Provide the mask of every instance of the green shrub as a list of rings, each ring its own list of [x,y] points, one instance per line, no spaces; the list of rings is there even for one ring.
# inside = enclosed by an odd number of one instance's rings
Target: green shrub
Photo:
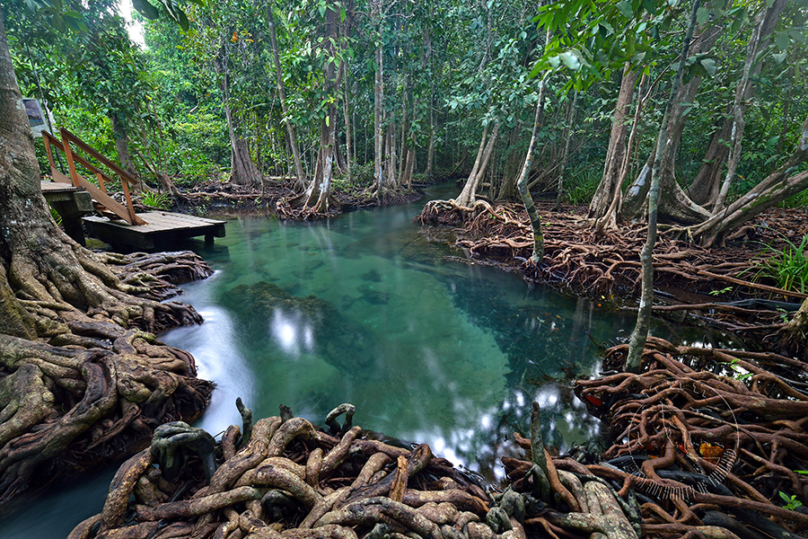
[[[764,252],[771,254],[762,260],[755,261],[752,269],[756,271],[754,279],[768,278],[776,282],[778,287],[786,290],[799,292],[804,294],[808,289],[808,259],[805,255],[805,251],[808,247],[808,235],[803,237],[799,246],[795,246],[788,238],[781,234],[785,242],[785,247],[781,250],[766,245]]]
[[[565,179],[563,190],[563,200],[568,203],[575,206],[585,205],[589,204],[593,197],[601,180],[601,175],[596,167],[589,167],[577,172],[569,173],[567,179]]]
[[[142,203],[147,206],[159,209],[166,210],[170,209],[173,204],[171,199],[168,194],[151,191],[143,192],[142,199]]]

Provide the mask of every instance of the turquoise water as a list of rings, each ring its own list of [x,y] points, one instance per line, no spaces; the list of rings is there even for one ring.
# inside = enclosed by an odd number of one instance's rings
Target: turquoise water
[[[590,375],[598,366],[594,341],[603,342],[631,328],[633,317],[599,310],[587,300],[565,297],[545,288],[530,289],[518,276],[491,268],[446,261],[442,257],[451,252],[446,242],[432,241],[410,220],[420,209],[420,204],[351,213],[327,223],[284,223],[260,217],[242,218],[229,224],[226,238],[204,256],[217,272],[210,279],[186,286],[183,300],[194,305],[207,320],[202,326],[174,329],[162,337],[165,342],[188,350],[196,357],[201,377],[217,381],[218,389],[200,425],[215,434],[240,419],[233,403],[240,395],[258,418],[277,414],[280,403],[292,408],[294,413],[320,422],[330,409],[345,401],[358,406],[354,423],[397,439],[429,443],[438,454],[494,479],[497,474],[496,458],[510,450],[512,431],[526,429],[531,400],[541,402],[548,438],[561,447],[597,435],[599,425],[570,394],[565,378]]]
[[[200,425],[215,434],[240,420],[233,401],[240,395],[258,418],[277,414],[280,403],[291,407],[294,413],[320,423],[330,409],[345,401],[357,405],[354,423],[399,440],[429,443],[435,453],[494,480],[502,474],[497,458],[514,451],[512,431],[527,429],[532,399],[542,404],[545,441],[563,447],[592,438],[599,434],[599,424],[571,394],[569,380],[598,371],[596,344],[630,332],[634,317],[600,309],[585,299],[565,297],[545,288],[529,288],[518,276],[490,268],[443,260],[445,254],[464,255],[443,241],[433,241],[410,221],[424,202],[411,205],[350,213],[332,221],[312,223],[281,223],[272,218],[244,217],[229,221],[227,235],[208,251],[199,243],[193,244],[217,272],[210,279],[185,286],[181,300],[193,304],[206,320],[201,326],[175,329],[161,336],[163,342],[189,350],[196,358],[200,376],[215,381],[218,387]],[[80,521],[101,510],[112,470],[35,503],[0,523],[1,537],[62,538]],[[442,198],[454,194],[445,187],[429,190],[429,197]]]

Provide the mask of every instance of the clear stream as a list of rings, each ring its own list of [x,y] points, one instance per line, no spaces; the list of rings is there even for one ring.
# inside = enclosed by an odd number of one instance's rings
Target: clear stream
[[[565,297],[547,288],[529,288],[520,277],[492,268],[446,261],[445,254],[464,255],[444,242],[432,241],[411,220],[421,209],[423,201],[408,205],[350,213],[329,222],[282,223],[273,218],[245,217],[229,221],[226,236],[208,251],[199,243],[193,244],[216,271],[210,279],[184,286],[182,301],[193,304],[206,320],[201,326],[175,329],[161,336],[162,341],[187,350],[195,356],[200,377],[215,381],[217,387],[210,407],[197,425],[215,434],[240,421],[234,402],[240,395],[257,418],[277,415],[280,403],[289,406],[297,414],[320,424],[329,410],[345,401],[357,405],[354,423],[387,437],[430,444],[435,453],[494,480],[502,474],[497,459],[513,450],[512,431],[527,432],[531,400],[541,403],[546,440],[560,446],[583,442],[599,434],[599,424],[571,394],[569,380],[598,372],[597,343],[630,332],[634,316],[601,309],[586,299]],[[77,523],[101,510],[113,470],[108,470],[30,505],[0,522],[0,538],[64,538]],[[428,198],[445,198],[455,194],[449,186],[429,189]]]

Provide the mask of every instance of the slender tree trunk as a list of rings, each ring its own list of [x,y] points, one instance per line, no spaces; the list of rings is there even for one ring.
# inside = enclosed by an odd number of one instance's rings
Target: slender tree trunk
[[[687,117],[677,109],[676,113],[671,116],[667,128],[667,140],[661,160],[659,182],[662,194],[659,203],[659,214],[669,220],[687,224],[697,223],[709,218],[709,212],[688,198],[677,182],[675,176],[675,158],[686,124]],[[622,206],[622,217],[629,219],[637,219],[642,215],[650,185],[641,181],[642,173],[628,190]],[[691,53],[702,53],[711,50],[721,31],[708,22],[700,31],[698,38],[694,38]],[[686,83],[681,85],[676,99],[676,103],[692,103],[700,85],[701,77],[695,76]]]
[[[640,257],[642,265],[642,290],[636,325],[629,339],[629,349],[625,365],[625,372],[640,372],[641,360],[648,334],[652,312],[654,271],[652,258],[657,236],[658,201],[660,188],[659,179],[660,170],[668,139],[669,118],[675,117],[683,102],[677,99],[685,68],[690,43],[696,24],[697,14],[701,0],[694,0],[691,16],[684,40],[677,70],[663,118],[657,141],[648,197],[648,225],[647,240],[642,249]]]
[[[557,186],[557,195],[555,205],[555,210],[559,211],[563,195],[564,183],[564,176],[569,154],[570,145],[572,137],[572,129],[575,117],[578,97],[578,92],[575,91],[573,100],[568,114],[565,138],[565,143],[561,161]]]
[[[724,207],[724,203],[728,194],[730,186],[735,175],[742,151],[742,143],[745,126],[744,113],[746,102],[744,98],[749,90],[749,79],[753,61],[757,54],[761,30],[766,20],[766,10],[759,17],[754,29],[747,48],[747,55],[741,80],[737,85],[735,101],[732,108],[733,118],[730,139],[730,152],[727,172],[719,193],[714,202],[713,215],[718,214]]]
[[[481,144],[482,153],[478,153],[477,161],[475,163],[475,168],[470,175],[460,195],[455,200],[456,204],[462,207],[471,207],[475,204],[477,190],[484,177],[498,137],[500,126],[500,122],[497,121],[494,125],[491,135],[487,142],[485,142],[487,127],[483,134],[483,140]]]
[[[284,117],[284,123],[286,127],[292,152],[297,180],[296,184],[296,188],[302,191],[306,186],[306,175],[303,168],[296,134],[296,130],[291,120],[290,113],[288,107],[282,69],[279,57],[279,52],[277,42],[274,17],[271,4],[267,9],[271,42],[273,53],[273,59],[275,68],[277,89]]]
[[[808,188],[808,172],[804,171],[789,177],[797,168],[808,160],[808,116],[802,126],[796,149],[782,165],[746,194],[731,204],[726,209],[700,224],[688,229],[688,233],[694,237],[703,245],[708,247],[721,242],[729,234],[764,211],[773,207],[787,198]]]
[[[540,265],[544,255],[544,241],[542,229],[541,219],[536,210],[534,201],[527,187],[529,174],[532,164],[538,132],[540,128],[543,116],[544,100],[540,97],[537,104],[534,120],[534,124],[528,149],[521,171],[517,185],[518,190],[529,217],[533,234],[533,246],[531,258],[534,265]],[[544,93],[544,80],[540,84],[540,94]]]
[[[432,181],[433,172],[435,147],[436,134],[434,111],[434,87],[430,91],[430,100],[429,104],[430,118],[430,136],[427,154],[427,162],[425,174],[427,181]]]
[[[734,113],[732,104],[729,111],[723,118],[720,126],[712,136],[705,152],[699,172],[687,191],[688,196],[697,204],[713,205],[718,197],[721,171],[728,158],[730,148],[727,143],[731,137]],[[777,23],[789,0],[775,0],[771,6],[763,12],[764,22],[760,27],[757,50],[764,50]],[[754,94],[754,86],[750,84],[746,86],[742,101],[744,105],[749,102]],[[762,63],[758,62],[751,73],[755,74],[761,70]]]
[[[344,75],[344,92],[343,107],[345,127],[346,147],[346,159],[347,177],[349,184],[352,179],[351,164],[352,166],[352,141],[351,118],[349,104],[349,85],[348,70],[346,67]]]
[[[378,25],[378,44],[375,52],[376,66],[374,85],[374,180],[374,190],[378,196],[384,195],[383,156],[384,131],[383,124],[384,102],[384,75],[383,46],[384,12],[381,4],[383,0],[372,0],[372,15]]]

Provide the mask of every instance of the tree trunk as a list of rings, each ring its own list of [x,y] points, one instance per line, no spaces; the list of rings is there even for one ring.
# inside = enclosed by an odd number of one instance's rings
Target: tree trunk
[[[678,184],[675,177],[675,158],[686,124],[686,117],[681,107],[677,107],[669,119],[669,124],[666,128],[668,138],[664,147],[660,168],[659,184],[662,195],[659,202],[659,216],[669,220],[687,224],[697,223],[709,218],[709,212],[690,200]],[[642,214],[650,184],[635,181],[627,192],[622,207],[623,218],[636,219]],[[710,51],[720,32],[709,23],[694,40],[691,53],[695,54]],[[694,76],[691,80],[679,87],[679,92],[675,98],[677,103],[692,103],[700,85],[701,77]]]
[[[149,436],[152,428],[170,415],[188,420],[203,407],[211,386],[192,380],[195,368],[189,354],[160,345],[149,335],[128,327],[133,326],[149,331],[168,326],[168,320],[187,323],[200,320],[192,309],[176,304],[136,298],[129,293],[149,291],[145,286],[122,283],[105,264],[113,255],[102,258],[77,245],[54,224],[40,189],[40,172],[34,149],[34,143],[12,64],[3,19],[0,12],[0,164],[0,275],[0,408],[0,505],[38,482],[31,479],[46,467],[50,476],[93,464],[104,458],[118,458]],[[95,445],[99,445],[86,462],[76,461]],[[70,451],[70,466],[61,460]]]
[[[428,183],[432,180],[433,173],[436,133],[434,113],[434,88],[432,88],[430,94],[430,101],[429,105],[430,115],[430,136],[427,154],[427,162],[425,174]]]
[[[656,146],[648,197],[648,222],[647,240],[641,251],[640,257],[642,265],[642,284],[641,297],[636,324],[629,340],[629,348],[624,371],[638,373],[641,367],[641,360],[648,334],[652,312],[654,271],[653,266],[653,251],[656,241],[657,231],[658,203],[660,188],[660,178],[662,162],[669,142],[668,130],[670,122],[668,118],[682,116],[678,110],[684,102],[679,91],[684,73],[690,43],[696,24],[697,14],[701,0],[694,0],[691,16],[684,40],[677,70],[663,118]]]
[[[276,34],[274,16],[272,12],[272,7],[271,5],[267,7],[271,42],[273,51],[273,58],[276,74],[276,80],[279,98],[284,116],[284,123],[286,127],[293,156],[296,175],[296,189],[302,191],[306,186],[306,175],[303,168],[295,128],[291,120],[286,97],[282,68],[280,62]]]
[[[352,167],[352,141],[351,118],[349,104],[349,84],[348,71],[346,68],[344,75],[344,91],[343,108],[345,127],[346,149],[346,161],[347,177],[349,184],[352,179],[351,165]]]
[[[384,73],[382,41],[383,33],[383,13],[381,9],[381,0],[374,0],[372,4],[372,8],[374,15],[378,22],[378,34],[379,44],[375,52],[376,66],[374,89],[374,178],[375,185],[374,190],[377,196],[384,195],[383,162],[383,141],[384,137],[383,120],[384,94]]]
[[[723,211],[700,224],[687,229],[689,234],[706,247],[723,242],[724,238],[745,223],[771,207],[808,188],[808,171],[800,172],[790,177],[788,176],[795,168],[808,161],[808,117],[805,118],[796,149],[784,164],[762,181],[754,188]]]
[[[479,149],[473,168],[460,194],[455,200],[456,204],[463,207],[472,207],[476,200],[476,195],[477,189],[484,175],[495,145],[498,135],[500,127],[500,123],[496,122],[492,131],[490,138],[488,138],[488,124],[484,129]]]
[[[131,176],[137,180],[137,184],[129,188],[136,194],[143,191],[142,180],[133,162],[129,149],[129,138],[123,123],[120,119],[118,113],[111,113],[108,117],[110,118],[118,158],[122,166]]]
[[[616,208],[613,202],[616,197],[621,197],[622,187],[620,178],[626,152],[626,137],[628,129],[628,120],[638,73],[631,69],[630,65],[626,64],[624,69],[614,114],[605,164],[603,177],[589,206],[588,217],[600,221],[613,221],[615,216]]]
[[[568,114],[565,137],[565,143],[561,161],[557,186],[557,195],[555,205],[555,210],[559,211],[563,195],[565,169],[567,164],[572,136],[572,129],[576,112],[578,96],[578,92],[575,91],[573,100]]]
[[[219,84],[222,92],[223,107],[226,119],[231,148],[231,176],[234,183],[241,185],[258,185],[261,180],[261,176],[250,155],[248,142],[238,134],[237,121],[229,104],[229,77],[225,58],[221,58],[225,51],[220,51],[220,56],[214,60],[216,71],[221,79]]]
[[[723,119],[721,125],[712,136],[705,152],[699,172],[687,191],[688,196],[696,203],[709,205],[716,200],[719,192],[720,180],[720,173],[728,157],[730,151],[727,142],[731,135],[733,121],[732,106]],[[776,0],[764,13],[764,22],[760,29],[758,50],[764,49],[767,45],[769,37],[773,31],[779,19],[789,0]],[[751,84],[746,86],[742,103],[748,103],[754,94],[754,88]],[[753,73],[758,73],[763,64],[759,63],[755,67]]]
[[[728,167],[725,178],[717,197],[712,200],[714,215],[722,210],[732,181],[735,175],[741,156],[743,136],[745,127],[744,114],[746,103],[745,97],[750,91],[751,86],[749,79],[753,62],[757,54],[761,31],[766,22],[767,11],[763,11],[758,18],[747,48],[747,54],[741,79],[738,84],[734,103],[731,110],[732,120],[732,125],[729,142],[730,148]]]
[[[534,120],[534,124],[528,149],[521,171],[517,185],[518,190],[531,222],[531,226],[533,234],[533,246],[531,258],[532,262],[536,265],[540,264],[544,254],[544,248],[543,235],[541,225],[541,219],[536,210],[534,201],[527,187],[529,172],[531,168],[538,133],[542,120],[544,103],[544,99],[540,97],[537,104]],[[540,94],[544,93],[544,81],[541,81]]]

